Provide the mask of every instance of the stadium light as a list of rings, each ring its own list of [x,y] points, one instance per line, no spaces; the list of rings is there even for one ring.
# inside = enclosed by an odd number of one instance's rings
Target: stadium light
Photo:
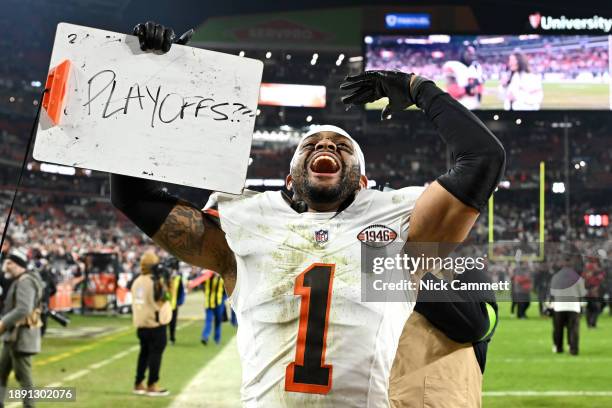
[[[594,226],[598,227],[602,226],[602,216],[599,214],[590,214],[592,215],[588,215],[588,225],[590,226]]]
[[[553,182],[552,188],[552,192],[557,194],[561,194],[565,193],[565,186],[564,182]]]
[[[265,55],[266,59],[270,59],[272,55],[272,54],[269,50]]]
[[[255,186],[264,186],[281,187],[285,185],[285,180],[283,179],[246,179],[245,183],[246,187]]]
[[[40,171],[49,173],[67,175],[74,176],[76,172],[75,168],[66,166],[52,164],[46,163],[41,163],[40,167]]]
[[[244,57],[245,56],[245,52],[244,51],[240,51],[239,54],[240,57]]]
[[[449,43],[451,39],[451,36],[447,35],[430,35],[427,40],[428,41],[432,43]]]
[[[281,187],[285,186],[285,180],[283,179],[264,179],[263,182],[263,186],[268,186]]]
[[[492,44],[500,44],[505,42],[505,38],[503,37],[492,37],[490,38],[484,38],[479,40],[478,42],[481,44],[491,45]]]

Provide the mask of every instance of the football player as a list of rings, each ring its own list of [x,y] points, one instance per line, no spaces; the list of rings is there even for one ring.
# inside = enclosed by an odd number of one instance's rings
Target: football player
[[[368,241],[462,242],[500,179],[505,164],[505,152],[498,140],[477,118],[428,80],[415,75],[398,72],[373,71],[349,78],[342,88],[353,92],[342,100],[347,104],[362,104],[387,96],[391,104],[382,112],[385,116],[414,104],[424,110],[438,128],[453,154],[454,166],[427,188],[409,187],[391,192],[368,191],[364,156],[357,142],[346,131],[334,126],[325,126],[312,130],[302,138],[291,161],[286,185],[292,196],[276,191],[235,196],[214,193],[203,210],[165,192],[158,182],[111,174],[111,198],[113,203],[160,246],[186,262],[219,272],[223,277],[239,322],[237,338],[242,365],[242,401],[246,407],[306,406],[333,407],[388,406],[389,373],[401,331],[414,305],[409,293],[403,303],[361,302],[361,244]],[[170,47],[162,26],[149,23],[136,28],[143,50],[165,50]]]

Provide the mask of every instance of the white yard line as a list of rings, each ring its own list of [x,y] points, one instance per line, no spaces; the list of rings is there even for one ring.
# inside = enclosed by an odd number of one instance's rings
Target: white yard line
[[[111,363],[112,362],[122,358],[131,353],[139,349],[139,345],[135,345],[131,347],[99,362],[91,364],[88,368],[80,370],[72,374],[66,376],[60,381],[48,384],[43,387],[49,388],[60,387],[67,382],[71,382],[88,374],[93,371]],[[196,321],[190,320],[177,326],[177,331],[191,325]],[[20,406],[22,402],[12,402],[5,405],[8,408],[15,408]]]
[[[604,363],[608,364],[612,361],[612,357],[600,357],[596,358],[592,357],[576,357],[568,356],[571,358],[564,358],[560,356],[551,355],[550,357],[546,358],[501,358],[495,359],[495,363],[545,363],[549,364],[554,363],[554,364],[575,363]]]
[[[241,406],[240,397],[240,382],[241,378],[240,365],[236,342],[236,337],[233,337],[217,355],[203,368],[198,372],[176,397],[169,408],[194,408],[198,407],[233,408]],[[216,347],[210,344],[206,347]]]
[[[564,391],[560,390],[552,391],[544,391],[520,390],[514,391],[493,391],[483,392],[483,396],[488,397],[506,397],[511,396],[519,397],[532,396],[571,397],[575,396],[596,397],[605,397],[612,396],[612,391]]]

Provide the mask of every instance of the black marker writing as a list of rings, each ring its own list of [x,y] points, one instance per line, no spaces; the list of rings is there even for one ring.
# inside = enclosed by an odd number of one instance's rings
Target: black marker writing
[[[221,106],[227,106],[230,104],[228,103],[221,103],[211,106],[211,111],[212,111],[217,114],[222,115],[222,117],[220,118],[214,118],[214,120],[226,120],[230,117],[224,113],[218,110]]]
[[[161,89],[161,86],[158,86],[157,91],[155,98],[152,96],[148,88],[148,86],[145,86],[146,90],[149,96],[153,101],[154,103],[154,107],[152,112],[151,121],[151,127],[154,127],[154,123],[155,113],[157,106]]]
[[[113,81],[111,90],[108,97],[103,111],[102,118],[107,118],[123,110],[123,108],[119,108],[107,115],[107,110],[109,105],[116,86],[116,81]]]
[[[208,107],[211,105],[203,105],[204,102],[209,101],[214,102],[214,99],[210,98],[203,98],[205,99],[201,99],[197,106],[195,110],[195,116],[197,119],[200,108],[201,109],[203,109]]]
[[[91,77],[88,81],[88,101],[82,106],[88,106],[88,115],[91,115],[91,103],[111,85],[114,87],[116,75],[112,70],[103,70]],[[110,73],[112,76],[111,80],[92,98],[91,95],[91,89],[93,81],[99,76],[105,73]]]
[[[217,121],[240,122],[243,117],[255,117],[253,110],[247,108],[246,104],[231,101],[215,100],[213,92],[209,93],[210,97],[196,96],[186,96],[173,92],[164,91],[162,86],[158,84],[157,89],[145,86],[146,92],[152,103],[150,126],[155,127],[156,116],[162,124],[167,124],[191,116],[195,118],[203,117]],[[141,93],[140,85],[136,83],[122,91],[117,85],[117,74],[112,70],[102,70],[94,75],[88,80],[87,101],[83,106],[88,108],[88,115],[91,115],[92,105],[104,92],[109,92],[104,101],[94,106],[99,106],[103,105],[101,115],[105,119],[110,118],[120,112],[127,116],[131,100],[136,99],[141,111],[148,109],[151,105],[145,101],[149,100]],[[116,92],[126,92],[126,96],[122,98],[125,102],[118,102],[121,106],[114,108],[110,105]],[[207,114],[201,115],[203,110]]]
[[[143,97],[140,92],[140,88],[138,84],[135,84],[135,86],[130,87],[127,97],[124,99],[126,100],[124,108],[124,114],[127,114],[128,110],[128,106],[130,99],[138,99],[138,100],[141,110],[143,110],[142,99]],[[135,88],[137,92],[137,96],[131,96],[132,92],[132,91]]]
[[[184,103],[184,99],[179,95],[175,93],[170,93],[165,96],[161,102],[158,112],[158,115],[161,122],[166,123],[170,123],[175,120],[181,115],[182,109],[171,119],[167,121],[162,118],[162,111],[164,104],[168,98],[172,95],[175,95],[182,99],[182,103]]]

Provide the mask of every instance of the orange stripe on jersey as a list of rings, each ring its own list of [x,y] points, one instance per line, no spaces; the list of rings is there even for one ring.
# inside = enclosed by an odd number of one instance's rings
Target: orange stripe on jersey
[[[205,209],[204,212],[209,215],[213,216],[217,218],[220,218],[219,211],[211,208],[207,209]]]

